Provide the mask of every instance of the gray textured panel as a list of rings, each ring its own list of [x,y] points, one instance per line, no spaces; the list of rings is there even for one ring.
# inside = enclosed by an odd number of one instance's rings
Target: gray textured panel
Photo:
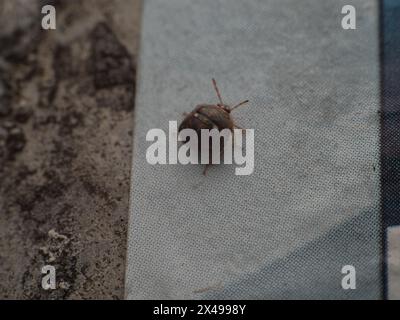
[[[377,19],[377,8],[374,0],[351,1],[357,8],[357,30],[345,31],[340,27],[342,1],[297,0],[203,0],[146,0],[144,9],[136,116],[131,206],[126,281],[127,298],[259,298],[378,298],[380,291],[379,260],[380,223],[379,210],[378,116],[379,90]],[[190,111],[197,103],[217,101],[210,82],[213,76],[217,79],[225,101],[232,104],[246,98],[250,99],[250,106],[236,110],[233,115],[239,125],[255,129],[255,172],[249,176],[234,176],[234,166],[223,165],[211,167],[206,177],[202,176],[202,167],[193,165],[148,165],[145,156],[149,143],[145,141],[146,132],[152,128],[168,129],[168,120],[180,120],[183,111]],[[357,290],[350,292],[341,289],[341,266],[352,263],[357,269]]]

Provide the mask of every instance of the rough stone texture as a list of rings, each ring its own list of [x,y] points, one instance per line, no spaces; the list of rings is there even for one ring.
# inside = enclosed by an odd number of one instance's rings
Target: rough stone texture
[[[57,8],[57,31],[40,30],[41,20],[40,7],[45,3],[37,0],[1,0],[0,5],[0,20],[3,24],[0,33],[0,299],[60,299],[123,298],[128,204],[129,195],[135,82],[135,71],[140,9],[140,0],[120,0],[50,1]],[[48,264],[55,266],[57,274],[57,289],[46,291],[41,288],[41,267]]]

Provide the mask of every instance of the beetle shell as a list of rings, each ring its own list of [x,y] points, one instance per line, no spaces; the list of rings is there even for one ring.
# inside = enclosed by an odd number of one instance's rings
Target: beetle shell
[[[217,105],[207,104],[198,105],[194,110],[185,117],[179,127],[179,132],[185,129],[192,129],[196,131],[199,144],[199,156],[201,152],[201,130],[204,129],[210,130],[215,129],[221,130],[228,129],[232,131],[235,127],[240,128],[235,124],[230,115],[231,111],[248,102],[248,100],[243,101],[231,108],[230,106],[223,104],[221,96],[218,88],[215,79],[212,79],[213,85],[217,95],[219,102]],[[222,153],[224,149],[224,138],[220,136],[220,152]],[[212,139],[210,135],[209,147],[212,152]],[[212,154],[209,152],[210,162],[211,163]],[[185,143],[189,141],[190,137],[187,137]],[[203,173],[205,174],[208,164]]]
[[[222,130],[227,128],[233,130],[234,124],[230,116],[230,114],[221,107],[216,105],[198,105],[192,112],[188,114],[182,122],[179,127],[179,131],[187,128],[194,129],[199,136],[202,129],[208,129],[210,130],[216,128]]]
[[[196,131],[198,139],[199,147],[199,155],[201,152],[201,129],[216,129],[220,130],[227,129],[233,130],[234,124],[230,116],[229,112],[222,107],[215,105],[198,105],[192,112],[188,114],[182,122],[179,127],[179,132],[184,129],[192,129]],[[212,157],[212,150],[211,139],[210,137],[209,146],[209,158],[210,164]],[[224,146],[224,142],[222,137],[220,143],[220,152],[223,152]],[[189,141],[189,137],[187,137],[185,143]]]

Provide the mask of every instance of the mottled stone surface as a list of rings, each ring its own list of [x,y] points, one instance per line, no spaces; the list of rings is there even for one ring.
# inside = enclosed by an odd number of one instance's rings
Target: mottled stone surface
[[[135,84],[135,72],[140,10],[139,0],[120,0],[50,1],[57,8],[57,31],[40,30],[41,15],[40,8],[44,2],[31,0],[3,0],[0,4],[0,44],[0,299],[60,299],[123,298],[130,175]],[[48,264],[56,267],[57,289],[46,291],[41,288],[41,267]]]

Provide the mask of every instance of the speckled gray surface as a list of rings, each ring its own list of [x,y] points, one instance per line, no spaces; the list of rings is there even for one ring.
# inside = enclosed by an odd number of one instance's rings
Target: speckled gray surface
[[[188,1],[178,0],[147,0],[144,6],[143,26],[136,111],[133,171],[126,280],[126,295],[128,299],[150,298],[380,298],[380,273],[378,125],[379,81],[376,1],[354,0],[358,18],[356,31],[343,31],[340,26],[342,1],[296,0],[241,1],[223,0]],[[236,110],[234,115],[239,125],[255,129],[255,172],[249,176],[235,176],[233,166],[214,166],[204,178],[200,166],[164,165],[153,166],[146,164],[145,153],[149,144],[145,140],[146,131],[152,128],[168,129],[168,120],[181,119],[182,112],[189,111],[200,102],[217,102],[211,86],[211,77],[216,77],[226,103],[232,103],[249,98],[251,106]],[[341,267],[347,264],[355,265],[358,277],[357,290],[344,291],[341,287]]]

